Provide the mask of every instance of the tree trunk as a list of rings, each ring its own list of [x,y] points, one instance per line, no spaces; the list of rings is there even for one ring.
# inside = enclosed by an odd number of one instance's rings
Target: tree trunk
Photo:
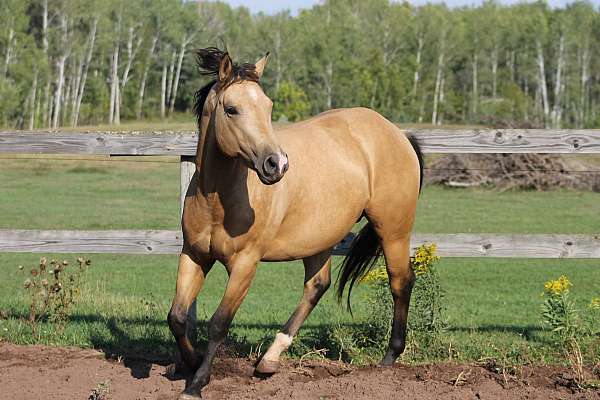
[[[30,105],[29,116],[28,129],[33,131],[35,125],[36,103],[38,79],[38,72],[36,67],[34,72],[34,76],[32,84],[31,92],[30,97]]]
[[[471,109],[472,119],[476,118],[478,110],[478,101],[479,97],[478,90],[478,53],[474,53],[472,61],[472,105]]]
[[[160,111],[161,119],[164,119],[166,116],[165,110],[166,98],[166,91],[167,83],[166,85],[167,77],[167,65],[165,61],[163,60],[162,76],[161,83],[161,92]]]
[[[424,43],[422,35],[419,35],[418,40],[418,44],[416,58],[416,66],[414,74],[413,89],[412,91],[413,97],[417,97],[417,92],[420,79],[421,61],[423,46]]]
[[[585,121],[585,115],[587,85],[589,77],[588,69],[589,67],[589,47],[587,41],[586,42],[581,56],[580,65],[580,69],[581,73],[580,80],[579,105],[578,116],[577,120],[578,128],[583,128]]]
[[[444,64],[444,53],[443,46],[438,57],[437,69],[434,96],[434,100],[432,114],[432,124],[435,125],[437,124],[438,116],[438,110],[440,91],[441,87],[442,75]]]
[[[52,115],[52,128],[55,129],[58,127],[59,123],[61,108],[64,83],[65,57],[61,56],[57,62],[57,72],[56,83],[54,98],[54,109]]]
[[[177,51],[174,49],[172,54],[171,61],[169,68],[167,84],[166,95],[166,99],[165,106],[170,103],[170,101],[172,94],[173,83],[175,68],[175,64],[177,57]]]
[[[2,76],[5,80],[8,76],[8,71],[12,56],[12,52],[14,44],[15,38],[15,33],[12,27],[10,27],[9,30],[5,52],[5,58],[2,72]]]
[[[44,89],[44,95],[42,107],[42,125],[49,128],[50,122],[50,92],[51,78],[49,74],[46,78],[46,83]],[[43,0],[42,27],[42,48],[45,55],[47,59],[48,57],[48,0]],[[48,60],[48,65],[52,64],[49,59]]]
[[[120,125],[120,111],[121,99],[122,93],[121,93],[119,84],[117,82],[116,89],[115,105],[114,124],[116,125]]]
[[[110,80],[111,82],[110,95],[109,110],[109,114],[108,123],[112,125],[115,123],[116,105],[118,100],[119,80],[118,72],[119,52],[119,42],[118,39],[112,55],[111,76]]]
[[[561,109],[561,99],[562,85],[561,81],[564,61],[564,34],[561,34],[559,42],[559,46],[557,64],[556,74],[555,78],[554,97],[554,105],[552,113],[552,124],[553,128],[559,128],[562,110]]]
[[[138,94],[138,100],[136,108],[136,116],[138,120],[142,118],[143,114],[143,105],[145,93],[146,84],[149,70],[151,66],[154,55],[155,50],[159,37],[158,33],[153,37],[146,61],[140,82],[140,86]]]
[[[544,125],[547,127],[550,110],[548,98],[546,78],[545,75],[545,64],[542,46],[539,40],[536,40],[537,56],[537,61],[539,72],[539,86],[541,90],[541,97],[543,108],[543,113]]]
[[[281,82],[281,75],[282,71],[281,60],[282,45],[281,32],[281,25],[278,25],[274,43],[275,47],[276,61],[275,59],[276,64],[275,73],[276,74],[275,79],[275,92],[277,93],[279,89]]]
[[[64,49],[62,54],[59,57],[57,63],[57,74],[54,101],[54,111],[52,115],[52,128],[54,129],[58,128],[60,118],[62,101],[65,79],[65,66],[68,55],[68,50]],[[62,40],[64,44],[68,43],[68,26],[67,15],[63,15],[61,18]]]
[[[331,110],[332,106],[333,81],[333,62],[329,61],[326,66],[325,76],[326,96],[326,108]]]
[[[142,37],[138,38],[138,39],[134,47],[133,43],[136,36],[135,32],[135,28],[133,26],[129,28],[127,38],[127,44],[125,48],[125,51],[127,55],[127,61],[123,70],[123,76],[121,79],[121,86],[118,92],[118,103],[115,107],[118,113],[115,113],[115,117],[119,122],[120,124],[121,116],[121,105],[123,93],[125,93],[125,86],[130,81],[129,72],[131,71],[131,67],[139,49],[142,44]]]
[[[76,98],[75,109],[73,113],[72,124],[74,127],[78,125],[80,111],[82,100],[84,94],[89,68],[93,54],[94,49],[97,30],[97,26],[99,19],[98,17],[95,17],[93,21],[90,33],[89,43],[82,74],[80,84],[77,91]]]
[[[497,92],[497,80],[498,58],[498,51],[496,45],[493,50],[491,55],[492,71],[492,98],[496,98]]]
[[[443,72],[442,75],[440,87],[440,97],[439,104],[441,108],[438,112],[438,117],[437,124],[440,125],[443,123],[444,111],[444,107],[443,107],[445,100],[445,89],[444,91],[445,85],[445,75]]]
[[[513,50],[511,50],[509,56],[509,61],[508,59],[509,65],[510,79],[511,83],[515,81],[515,68],[516,56],[516,52]]]
[[[175,77],[173,84],[172,93],[170,101],[169,115],[173,115],[175,104],[178,88],[181,70],[186,50],[193,37],[193,36],[188,37],[187,35],[184,35],[181,45],[178,57],[176,70]]]

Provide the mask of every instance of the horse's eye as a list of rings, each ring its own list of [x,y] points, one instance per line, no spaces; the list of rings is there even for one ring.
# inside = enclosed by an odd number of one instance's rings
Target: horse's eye
[[[238,110],[233,106],[225,106],[224,109],[225,113],[229,115],[233,115],[238,114]]]

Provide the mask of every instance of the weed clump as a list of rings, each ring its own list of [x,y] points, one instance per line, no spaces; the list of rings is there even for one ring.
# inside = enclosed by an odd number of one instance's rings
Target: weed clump
[[[38,325],[40,321],[47,319],[54,327],[56,332],[62,332],[69,320],[73,308],[81,296],[82,288],[88,269],[91,264],[90,259],[77,258],[78,268],[70,268],[67,260],[60,261],[53,259],[49,263],[44,256],[40,261],[38,266],[30,269],[28,275],[23,284],[24,289],[29,297],[29,311],[28,322],[31,328],[33,337],[39,339],[40,335]],[[18,266],[19,270],[26,274],[26,269],[22,266]]]

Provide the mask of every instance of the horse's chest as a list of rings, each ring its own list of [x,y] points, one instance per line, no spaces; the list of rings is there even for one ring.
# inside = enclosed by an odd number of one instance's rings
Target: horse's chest
[[[234,254],[244,249],[248,242],[252,226],[254,222],[254,215],[240,210],[225,212],[221,209],[213,209],[212,212],[206,212],[201,215],[196,215],[197,219],[184,221],[187,233],[186,237],[189,238],[189,242],[195,252],[214,258],[222,262],[227,263]]]

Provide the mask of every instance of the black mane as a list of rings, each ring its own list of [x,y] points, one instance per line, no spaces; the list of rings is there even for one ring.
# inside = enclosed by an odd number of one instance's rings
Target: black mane
[[[207,98],[210,91],[217,81],[213,80],[207,84],[197,91],[194,95],[194,101],[193,112],[197,119],[198,127],[200,126],[200,122],[204,106]]]
[[[228,55],[227,50],[223,51],[215,47],[210,47],[196,50],[197,62],[201,74],[207,76],[218,77],[221,60]],[[231,73],[220,82],[218,90],[222,90],[234,83],[242,81],[248,81],[259,82],[259,77],[257,73],[255,64],[249,63],[233,63]],[[215,79],[197,91],[194,96],[194,103],[193,110],[199,124],[205,102],[211,89],[218,81]]]

